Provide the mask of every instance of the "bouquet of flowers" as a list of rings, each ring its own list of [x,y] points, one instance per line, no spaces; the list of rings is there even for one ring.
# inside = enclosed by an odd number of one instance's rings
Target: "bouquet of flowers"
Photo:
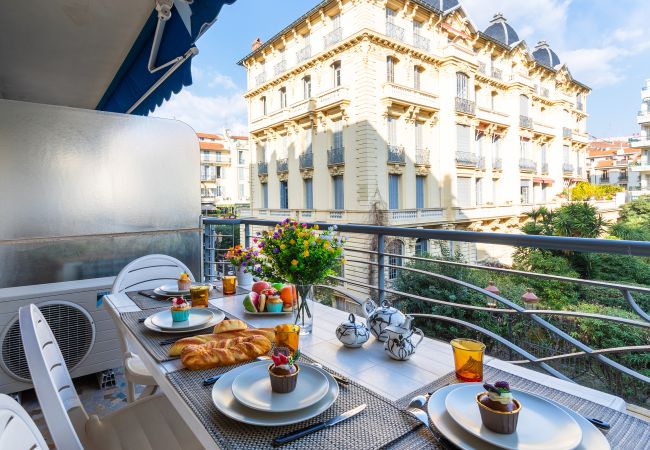
[[[234,266],[238,269],[243,268],[244,272],[250,272],[255,260],[259,253],[258,250],[251,248],[244,248],[240,245],[233,246],[235,247],[230,247],[225,255],[225,259],[226,259]]]

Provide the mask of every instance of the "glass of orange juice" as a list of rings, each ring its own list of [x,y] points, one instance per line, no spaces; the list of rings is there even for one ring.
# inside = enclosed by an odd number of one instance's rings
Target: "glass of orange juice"
[[[230,273],[228,275],[224,275],[223,278],[223,294],[228,295],[232,295],[236,293],[236,277],[234,274]]]
[[[295,353],[299,347],[299,340],[300,326],[292,324],[281,324],[274,327],[275,335],[275,341],[276,347],[285,347],[289,350],[291,354]]]
[[[453,351],[456,377],[460,380],[466,382],[481,382],[483,379],[483,357],[486,346],[482,343],[472,339],[461,338],[450,341]]]
[[[198,308],[209,307],[209,293],[211,285],[204,283],[197,283],[190,286],[190,292],[192,307],[195,308],[200,307]]]

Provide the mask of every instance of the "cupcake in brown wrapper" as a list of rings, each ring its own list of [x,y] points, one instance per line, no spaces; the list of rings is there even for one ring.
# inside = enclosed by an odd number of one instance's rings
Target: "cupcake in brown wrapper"
[[[513,400],[514,408],[512,411],[499,411],[492,409],[484,404],[485,399],[489,393],[485,392],[482,392],[477,395],[476,400],[480,412],[483,425],[492,431],[503,434],[513,434],[516,430],[519,413],[521,409],[521,405],[517,400]]]
[[[300,371],[299,365],[293,364],[294,371],[278,370],[280,368],[271,364],[268,368],[272,391],[276,393],[288,393],[293,391],[296,387],[298,375]]]

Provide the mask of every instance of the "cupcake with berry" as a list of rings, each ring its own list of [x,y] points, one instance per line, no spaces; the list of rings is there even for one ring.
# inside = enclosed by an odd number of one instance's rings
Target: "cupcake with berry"
[[[178,290],[181,291],[188,291],[190,288],[191,284],[191,280],[189,276],[189,273],[185,272],[181,273],[178,280],[177,279],[178,286]]]
[[[189,318],[191,307],[190,303],[181,297],[177,297],[172,300],[171,313],[173,322],[180,322],[187,321]]]
[[[506,434],[511,434],[516,431],[518,416],[521,409],[521,405],[518,400],[514,399],[509,387],[508,381],[497,381],[494,385],[486,383],[482,386],[487,390],[478,394],[476,399],[480,412],[483,425],[487,428],[497,433]]]
[[[300,354],[299,350],[291,356],[287,356],[288,351],[275,349],[274,353],[271,357],[273,362],[268,368],[272,391],[276,393],[290,393],[295,389],[300,369],[296,362]]]

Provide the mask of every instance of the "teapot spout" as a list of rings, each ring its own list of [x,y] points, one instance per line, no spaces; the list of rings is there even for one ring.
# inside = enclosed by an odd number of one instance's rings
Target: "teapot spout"
[[[377,304],[370,298],[368,298],[362,305],[363,315],[364,313],[365,318],[368,318],[377,307]]]
[[[414,318],[410,315],[406,315],[405,318],[404,322],[402,325],[403,328],[407,330],[411,330],[411,324]]]

